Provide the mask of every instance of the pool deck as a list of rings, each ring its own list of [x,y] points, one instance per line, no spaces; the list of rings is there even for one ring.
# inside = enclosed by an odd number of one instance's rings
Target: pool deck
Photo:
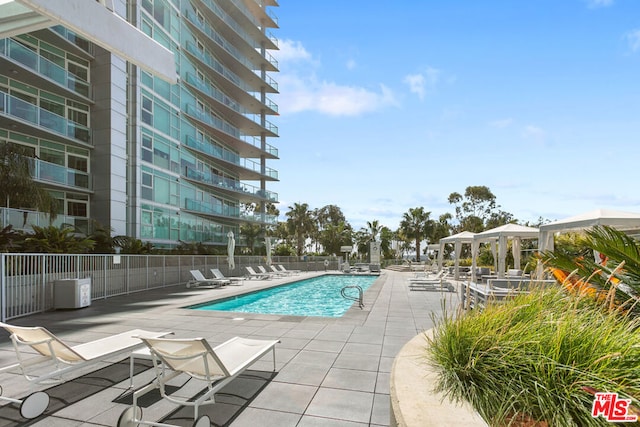
[[[93,302],[91,306],[77,310],[54,311],[13,320],[9,323],[28,326],[44,326],[71,345],[78,344],[136,328],[159,331],[173,331],[176,337],[204,337],[214,346],[236,336],[264,339],[278,339],[282,342],[276,347],[276,375],[270,375],[272,361],[268,355],[252,367],[248,375],[239,377],[216,395],[216,404],[205,408],[214,425],[227,425],[235,427],[276,426],[281,427],[388,426],[390,421],[389,381],[394,357],[407,342],[432,326],[432,314],[442,313],[443,298],[450,307],[459,304],[458,293],[408,290],[407,279],[412,273],[384,270],[379,278],[365,293],[363,311],[354,306],[341,318],[287,316],[190,310],[181,307],[317,275],[312,273],[271,280],[246,280],[242,286],[228,286],[216,289],[172,287]],[[127,394],[128,377],[115,379],[107,386],[97,387],[83,399],[61,399],[61,409],[28,423],[37,427],[114,426],[123,410],[128,407],[121,397]],[[191,425],[192,408],[176,415],[177,405],[156,399],[143,408],[144,420],[158,421],[169,416],[175,425]],[[29,391],[27,382],[18,374],[0,374],[0,382],[7,397],[24,397]],[[4,329],[0,334],[0,367],[15,363],[15,354]],[[0,427],[22,425],[9,417],[4,406],[0,411]],[[152,369],[147,369],[135,376],[136,385],[144,384],[153,377]],[[180,392],[196,394],[205,385],[192,381]],[[87,381],[78,381],[76,393],[67,391],[67,395],[78,394]],[[100,365],[76,374],[81,375],[107,365]]]

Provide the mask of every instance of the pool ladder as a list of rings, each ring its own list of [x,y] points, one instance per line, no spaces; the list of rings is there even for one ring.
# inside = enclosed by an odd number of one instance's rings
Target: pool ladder
[[[341,289],[341,295],[346,299],[352,300],[358,302],[360,310],[364,308],[363,297],[363,290],[360,286],[354,285],[350,285],[352,286],[346,286]],[[358,297],[356,297],[352,295],[348,295],[346,292],[347,289],[357,289],[358,291]]]

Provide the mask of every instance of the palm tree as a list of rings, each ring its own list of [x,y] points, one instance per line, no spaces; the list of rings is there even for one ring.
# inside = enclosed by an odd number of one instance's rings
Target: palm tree
[[[378,220],[374,220],[370,222],[368,220],[367,223],[367,228],[369,233],[371,237],[371,241],[377,241],[383,227],[379,222]]]
[[[565,275],[570,275],[564,283],[569,289],[577,289],[590,288],[600,295],[609,295],[603,300],[611,306],[623,306],[636,316],[640,316],[640,306],[637,299],[640,294],[640,243],[632,237],[614,228],[606,226],[597,226],[585,232],[585,236],[576,236],[572,239],[567,239],[563,242],[558,242],[554,251],[541,254],[541,258],[547,267],[554,269],[554,275],[559,278]],[[600,255],[596,258],[594,254],[595,250]],[[557,270],[561,270],[563,274],[556,274]],[[621,282],[625,286],[618,286]],[[610,292],[613,286],[615,291]]]
[[[400,225],[399,231],[405,236],[410,239],[415,239],[416,255],[416,261],[420,263],[420,243],[428,234],[429,229],[431,226],[431,222],[429,218],[431,212],[425,212],[423,207],[419,207],[415,208],[410,208],[409,211],[404,213]]]
[[[306,237],[307,238],[314,227],[312,214],[309,210],[309,207],[307,203],[294,203],[293,207],[289,207],[290,210],[286,213],[287,219],[287,228],[290,233],[296,237],[296,243],[297,255],[301,257],[304,251]]]
[[[8,143],[2,143],[0,146],[0,183],[0,202],[6,207],[24,208],[33,209],[49,214],[51,222],[56,217],[57,209],[57,204],[55,200],[46,190],[33,180],[31,172],[33,159],[30,156],[30,152],[27,148],[16,144]]]
[[[264,230],[260,225],[256,224],[243,224],[240,228],[240,234],[243,236],[248,248],[251,255],[255,254],[254,253],[254,249],[256,244],[264,235]]]

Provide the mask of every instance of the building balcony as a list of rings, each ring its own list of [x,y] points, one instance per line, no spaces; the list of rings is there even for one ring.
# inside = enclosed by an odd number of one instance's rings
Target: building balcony
[[[264,156],[270,158],[277,158],[278,149],[266,143],[263,148],[259,138],[243,136],[238,129],[227,122],[205,111],[200,110],[192,105],[187,105],[187,109],[183,110],[186,115],[196,120],[203,125],[227,145],[234,148],[240,156],[248,158],[258,158]]]
[[[37,159],[30,159],[30,166],[32,177],[36,180],[44,183],[51,184],[71,189],[84,191],[91,190],[91,186],[90,177],[88,173],[47,162]]]
[[[265,178],[271,181],[278,181],[278,171],[274,169],[267,167],[263,171],[260,163],[249,159],[240,157],[238,154],[215,145],[202,141],[197,141],[193,136],[187,136],[184,143],[187,147],[214,160],[221,160],[225,162],[225,167],[238,174],[240,180],[257,180]]]
[[[208,43],[211,49],[217,54],[227,55],[232,57],[235,61],[242,65],[248,70],[257,70],[264,66],[267,71],[278,72],[277,61],[269,54],[262,56],[259,52],[254,49],[251,55],[246,55],[229,42],[210,26],[207,26],[200,22],[193,12],[187,10],[185,14],[187,22],[202,35],[206,36],[212,43]],[[223,59],[226,64],[230,62]]]
[[[91,95],[89,83],[70,73],[64,68],[41,56],[24,45],[15,40],[9,38],[0,40],[0,66],[14,74],[18,74],[22,71],[21,81],[36,87],[42,87],[52,92],[84,102],[90,101]]]
[[[55,219],[51,221],[49,215],[44,213],[32,210],[8,208],[0,208],[0,229],[12,224],[14,230],[19,230],[29,232],[33,232],[33,226],[44,227],[52,226],[59,227],[65,225],[71,226],[78,232],[86,235],[92,233],[90,219],[86,217],[80,217],[65,215],[57,215]]]
[[[214,26],[224,32],[231,32],[234,38],[238,38],[247,43],[245,49],[260,49],[261,45],[264,43],[266,49],[278,49],[277,43],[277,39],[269,34],[263,34],[261,29],[263,25],[257,26],[247,19],[247,24],[243,26],[232,17],[225,11],[211,0],[202,0],[202,3],[207,6],[210,18],[214,19]],[[231,37],[225,37],[228,39]]]
[[[199,79],[191,73],[186,73],[185,82],[204,98],[205,103],[209,104],[229,121],[233,126],[238,128],[240,132],[246,135],[260,135],[264,133],[267,137],[278,137],[278,130],[277,126],[265,119],[265,124],[262,126],[262,117],[259,113],[265,109],[263,104],[257,101],[253,96],[246,95],[253,103],[249,105],[253,108],[248,110],[233,99],[211,85]]]
[[[277,193],[265,190],[258,187],[229,178],[197,170],[187,166],[184,171],[184,177],[194,182],[207,185],[237,198],[241,201],[267,201],[277,203],[278,199]]]
[[[28,102],[13,96],[0,92],[0,127],[22,130],[32,135],[50,139],[54,139],[63,142],[73,142],[80,143],[85,146],[90,143],[90,129]],[[29,129],[18,129],[23,126]]]
[[[249,70],[244,75],[245,79],[242,78],[205,51],[200,51],[192,41],[185,42],[185,51],[202,64],[214,71],[213,78],[216,74],[224,78],[214,79],[230,93],[238,88],[246,92],[259,92],[264,88],[267,92],[274,93],[278,93],[277,84],[273,79],[268,76],[266,80],[264,80],[254,72]]]
[[[250,215],[241,213],[239,207],[232,207],[224,205],[215,205],[201,201],[190,199],[185,199],[185,210],[197,214],[228,219],[238,220],[248,222],[273,225],[277,224],[277,216],[264,214],[254,214]]]

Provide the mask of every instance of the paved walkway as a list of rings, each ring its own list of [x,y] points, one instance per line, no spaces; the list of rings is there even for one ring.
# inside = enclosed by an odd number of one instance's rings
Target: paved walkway
[[[205,411],[216,425],[229,425],[235,427],[275,426],[279,427],[388,426],[390,417],[389,380],[394,356],[411,338],[432,326],[432,313],[441,314],[443,298],[449,305],[458,304],[458,294],[408,290],[406,279],[412,274],[383,270],[382,276],[365,293],[365,309],[351,308],[344,317],[338,319],[213,312],[183,309],[187,305],[271,285],[283,281],[245,281],[244,285],[214,289],[174,287],[93,302],[91,306],[80,310],[56,311],[14,320],[15,324],[45,326],[71,344],[81,343],[136,328],[174,331],[177,337],[204,337],[215,345],[235,336],[282,340],[276,349],[277,373],[271,376],[272,363],[269,355],[254,365],[251,371],[235,380],[216,395],[217,403]],[[60,409],[29,424],[40,427],[113,426],[126,406],[128,379],[128,364],[122,363],[119,375],[112,374],[112,384],[103,385],[96,380],[97,374],[67,385],[71,390],[61,391]],[[176,411],[176,404],[152,398],[143,408],[144,418],[154,421],[166,419],[178,425],[191,425],[192,410]],[[29,392],[24,379],[13,374],[0,374],[0,382],[6,396],[24,396]],[[0,340],[0,367],[15,362],[15,354],[3,330]],[[136,385],[144,384],[152,378],[152,370],[148,369],[135,376]],[[0,407],[0,426],[22,425],[4,415]],[[84,394],[84,384],[91,384],[96,389]],[[193,394],[203,387],[192,380],[187,386],[197,387]],[[82,395],[82,399],[73,399],[73,395]]]

